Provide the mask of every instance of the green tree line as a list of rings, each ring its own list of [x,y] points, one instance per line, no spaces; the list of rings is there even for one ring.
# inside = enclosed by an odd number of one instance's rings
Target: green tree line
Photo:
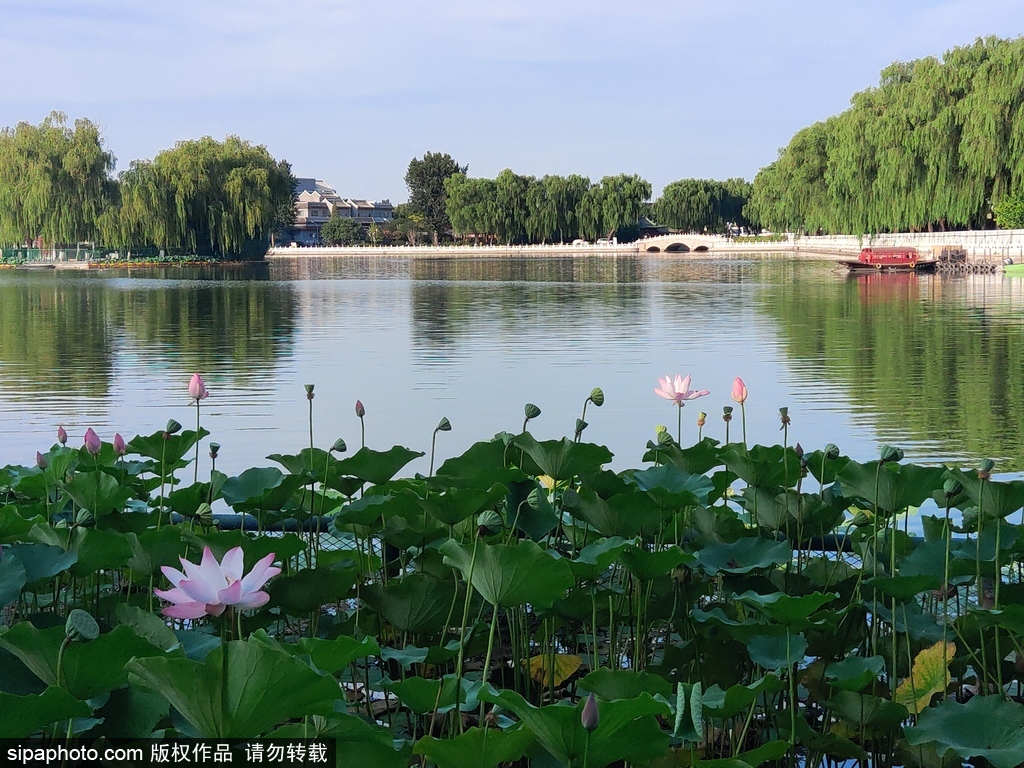
[[[0,132],[0,244],[19,246],[40,242],[48,246],[88,241],[123,249],[149,247],[218,256],[262,253],[262,246],[273,233],[293,221],[295,180],[288,162],[274,159],[264,147],[231,135],[222,142],[209,138],[180,142],[149,160],[134,160],[127,169],[114,178],[115,157],[106,148],[97,125],[80,118],[71,127],[62,113],[53,112],[37,126],[24,122]]]
[[[946,52],[941,60],[934,57],[894,63],[882,71],[879,85],[854,95],[849,110],[797,132],[775,161],[757,173],[746,213],[772,229],[854,233],[984,228],[994,215],[1001,226],[1014,226],[1021,205],[1007,205],[1005,200],[1021,200],[1024,181],[1024,40],[989,37]]]

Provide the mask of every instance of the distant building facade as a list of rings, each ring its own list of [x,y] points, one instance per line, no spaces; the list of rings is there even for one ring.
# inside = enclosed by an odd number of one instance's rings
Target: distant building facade
[[[298,178],[296,185],[297,197],[295,223],[288,233],[290,240],[300,245],[314,245],[320,242],[319,232],[322,226],[333,216],[352,218],[367,230],[372,224],[383,225],[389,223],[393,217],[394,206],[387,200],[379,201],[360,199],[343,198],[331,187],[322,180],[310,178]]]

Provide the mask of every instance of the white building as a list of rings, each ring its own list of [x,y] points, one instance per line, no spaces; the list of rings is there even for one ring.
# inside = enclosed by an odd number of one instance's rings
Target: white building
[[[296,186],[297,197],[295,222],[289,233],[290,240],[302,245],[311,245],[320,243],[319,230],[333,216],[352,218],[367,230],[371,224],[383,225],[391,221],[393,214],[393,205],[387,200],[380,201],[344,198],[322,180],[310,178],[298,178]]]

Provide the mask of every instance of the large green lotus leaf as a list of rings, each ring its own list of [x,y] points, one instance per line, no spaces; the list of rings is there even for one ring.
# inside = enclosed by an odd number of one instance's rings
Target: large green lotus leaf
[[[127,453],[140,455],[153,459],[157,462],[163,461],[167,468],[176,463],[188,453],[193,450],[197,441],[210,435],[208,430],[201,428],[198,434],[193,430],[184,430],[177,434],[164,437],[164,432],[160,430],[148,436],[136,436],[127,444]]]
[[[909,715],[905,706],[886,699],[845,690],[839,690],[827,701],[827,705],[833,709],[834,713],[848,724],[858,730],[863,726],[864,734],[892,734],[896,732]]]
[[[752,661],[767,670],[777,670],[791,667],[803,660],[808,646],[807,642],[803,635],[790,633],[789,635],[770,635],[764,634],[753,637],[747,644],[747,649]]]
[[[357,525],[367,527],[373,526],[379,528],[383,517],[387,514],[387,510],[390,505],[396,505],[403,508],[410,504],[411,500],[407,497],[397,497],[391,494],[366,494],[352,502],[344,505],[334,517],[333,524],[338,530],[342,530],[342,526]]]
[[[598,472],[602,466],[611,462],[613,455],[606,447],[588,443],[577,443],[567,438],[557,441],[553,440],[538,442],[527,432],[514,437],[513,444],[525,453],[522,469],[533,476],[548,475],[557,482],[569,480],[580,474]],[[510,451],[510,457],[517,460],[516,451]]]
[[[696,558],[693,554],[685,552],[679,547],[674,544],[664,549],[652,552],[638,547],[629,547],[622,551],[620,559],[625,568],[635,577],[641,581],[649,581],[669,573],[679,565],[692,563]]]
[[[644,529],[653,531],[660,525],[661,513],[656,503],[646,492],[634,491],[615,495],[605,500],[593,491],[585,490],[578,493],[578,505],[570,511],[574,517],[583,520],[605,536],[617,536],[629,538],[636,536]]]
[[[86,700],[107,692],[123,684],[127,680],[126,663],[134,657],[164,656],[164,652],[136,634],[127,626],[120,626],[86,643],[71,643],[65,650],[61,666],[61,684],[74,698]],[[20,622],[0,637],[0,645],[13,653],[41,680],[48,685],[57,685],[56,672],[59,649],[65,637],[65,630],[63,624],[41,630],[37,629],[28,622]]]
[[[893,695],[893,701],[905,705],[911,714],[917,715],[929,705],[933,696],[948,690],[950,679],[948,664],[956,657],[957,649],[955,643],[941,641],[932,646],[924,649],[914,658],[910,676],[899,685]]]
[[[370,636],[358,642],[354,637],[340,636],[330,640],[315,638],[301,638],[296,647],[298,653],[308,655],[315,667],[322,671],[333,674],[347,668],[353,661],[371,656],[380,656],[381,650],[376,640]],[[283,645],[286,649],[291,646]]]
[[[914,599],[920,593],[938,588],[940,580],[932,575],[925,575],[905,576],[901,575],[893,577],[885,576],[874,577],[866,580],[865,585],[888,597],[902,602]]]
[[[917,726],[906,728],[905,735],[911,746],[934,742],[941,753],[952,751],[964,759],[983,757],[996,768],[1016,768],[1024,755],[1024,705],[1006,700],[1001,696],[974,696],[962,705],[949,698],[935,707],[925,709],[919,717]]]
[[[671,684],[660,676],[641,671],[625,670],[614,670],[603,667],[588,674],[579,681],[577,686],[579,690],[593,693],[603,700],[634,699],[644,692],[653,696],[661,695],[667,698],[672,694]]]
[[[699,442],[687,448],[681,448],[673,442],[667,445],[648,445],[648,450],[643,456],[643,462],[651,463],[669,464],[688,473],[700,475],[721,464],[719,442],[713,439],[705,437]]]
[[[178,647],[180,643],[173,631],[159,616],[135,606],[120,602],[115,610],[115,614],[118,624],[130,627],[136,635],[148,641],[156,647],[164,651],[170,651]]]
[[[884,670],[886,660],[881,656],[862,657],[850,655],[840,661],[828,665],[824,672],[826,680],[832,685],[844,690],[859,691],[878,678]]]
[[[318,735],[333,738],[339,755],[343,758],[338,762],[338,766],[347,766],[351,761],[344,758],[355,756],[357,768],[409,768],[412,744],[406,741],[400,749],[395,750],[395,741],[391,731],[355,716],[335,712],[330,715],[328,727]],[[304,724],[300,723],[291,726],[292,730],[286,734],[279,731],[275,734],[293,738],[301,738],[307,736]]]
[[[36,522],[42,522],[42,518],[38,517],[34,520],[28,519],[19,512],[19,507],[12,504],[0,508],[0,543],[9,543],[23,539],[29,532]]]
[[[187,546],[183,538],[184,527],[168,525],[158,529],[150,529],[138,535],[130,533],[126,535],[134,553],[128,563],[132,571],[144,577],[152,575],[159,576],[161,566],[167,565],[177,568],[181,567],[179,558],[185,554]]]
[[[645,694],[632,699],[597,703],[600,720],[599,726],[591,734],[587,765],[591,768],[601,768],[617,761],[641,763],[664,754],[668,747],[668,734],[662,731],[656,718],[670,716],[669,706]],[[574,707],[562,705],[551,705],[539,708],[532,706],[518,693],[506,690],[498,694],[486,688],[479,693],[480,700],[500,705],[512,711],[533,734],[550,754],[567,765],[581,764],[587,738],[581,720],[583,700]]]
[[[215,530],[198,537],[204,546],[208,546],[218,559],[222,559],[228,550],[238,547],[242,548],[244,555],[244,564],[247,569],[269,554],[274,554],[276,562],[285,561],[306,550],[308,545],[301,537],[294,533],[289,533],[279,536],[253,535],[240,530]],[[200,559],[197,555],[191,559]]]
[[[71,573],[79,577],[91,574],[103,569],[117,569],[126,565],[132,556],[131,542],[125,534],[94,528],[75,528],[72,533],[70,549],[77,553],[77,561],[71,568]]]
[[[375,451],[364,447],[348,458],[337,462],[336,471],[344,476],[350,476],[377,485],[382,484],[393,478],[399,471],[414,459],[423,456],[423,452],[414,451],[400,446],[395,446],[384,452]]]
[[[410,669],[413,664],[425,662],[437,666],[446,664],[457,656],[461,641],[451,640],[443,646],[420,647],[409,645],[401,649],[386,647],[381,650],[380,657],[386,661],[397,661],[406,670]]]
[[[106,702],[96,711],[94,716],[103,721],[89,731],[89,737],[128,738],[148,739],[160,720],[168,714],[168,702],[164,697],[152,692],[129,686],[125,686],[112,691]]]
[[[505,731],[495,728],[485,730],[475,727],[452,739],[443,740],[427,736],[418,741],[413,750],[415,754],[424,755],[436,764],[440,768],[496,768],[500,765],[516,762],[524,756],[535,740],[533,735],[526,727]]]
[[[799,532],[806,538],[810,535],[833,530],[843,519],[849,501],[834,494],[831,487],[824,490],[824,494],[798,493],[792,489],[787,489],[781,494],[755,486],[749,486],[740,500],[758,526],[775,531],[784,530],[789,538],[795,539]]]
[[[587,545],[578,552],[576,559],[569,562],[570,567],[576,577],[582,580],[591,581],[598,579],[608,570],[618,557],[622,550],[636,541],[632,539],[627,539],[617,536],[604,538]]]
[[[864,606],[869,610],[875,608],[881,621],[893,627],[897,633],[907,633],[914,641],[934,643],[944,638],[944,626],[938,623],[936,616],[931,613],[924,612],[919,604],[913,601],[897,604],[895,614],[885,605],[879,604],[875,606],[871,606],[871,600],[865,599]]]
[[[279,606],[291,615],[298,616],[319,610],[325,603],[335,603],[345,598],[355,582],[356,573],[348,569],[337,569],[322,566],[312,569],[303,569],[290,576],[277,578],[268,586],[272,606]]]
[[[239,475],[226,480],[221,489],[221,494],[226,503],[231,506],[260,499],[269,491],[280,486],[284,478],[284,474],[278,469],[274,467],[260,468],[254,467],[245,470]]]
[[[776,541],[758,537],[746,537],[731,543],[715,542],[699,550],[696,554],[698,563],[703,570],[711,576],[721,572],[742,574],[761,569],[768,569],[785,563],[793,558],[791,545],[785,541]]]
[[[961,483],[965,493],[974,506],[978,508],[985,517],[999,517],[1003,518],[1024,507],[1024,480],[1000,481],[982,480],[973,472],[967,473],[955,468],[948,473]]]
[[[0,607],[5,606],[17,599],[27,582],[27,574],[24,566],[15,554],[6,551],[0,561]]]
[[[539,541],[558,526],[559,518],[550,502],[547,489],[536,479],[531,477],[525,480],[510,483],[505,503],[506,509],[510,511],[508,524],[513,528],[523,532],[532,540]]]
[[[801,476],[801,465],[793,447],[753,445],[748,451],[742,444],[730,444],[721,449],[720,456],[726,467],[749,485],[771,488],[776,487],[794,487]]]
[[[825,605],[839,597],[838,593],[827,593],[815,592],[811,594],[800,596],[787,595],[780,592],[764,595],[747,591],[735,598],[761,611],[776,623],[788,627],[791,631],[804,629],[812,625],[812,616]]]
[[[673,736],[682,740],[697,743],[704,739],[704,726],[702,692],[702,683],[677,683],[674,709]]]
[[[481,489],[490,488],[497,484],[507,485],[524,477],[520,470],[506,468],[506,454],[511,452],[503,440],[492,440],[484,442],[477,442],[459,456],[447,459],[437,470],[435,477],[439,481],[449,480],[460,487]]]
[[[698,759],[693,764],[695,768],[757,768],[767,762],[781,759],[789,750],[792,746],[789,742],[776,740],[764,744],[754,749],[739,753],[735,757],[703,760]]]
[[[722,607],[716,606],[706,610],[696,608],[692,609],[690,614],[694,621],[703,624],[713,624],[722,627],[727,634],[734,639],[745,644],[753,637],[765,633],[767,626],[766,620],[760,617],[756,618],[752,617],[738,620],[727,615]]]
[[[93,711],[85,702],[77,700],[63,689],[55,686],[50,686],[41,693],[21,696],[0,692],[0,711],[4,712],[2,730],[4,738],[13,739],[21,739],[37,733],[40,729],[52,723],[70,718],[89,717]]]
[[[282,465],[290,474],[303,477],[307,482],[314,480],[322,481],[325,477],[325,473],[330,474],[335,467],[337,460],[325,450],[316,447],[303,449],[297,454],[272,454],[265,457]]]
[[[48,579],[70,568],[77,560],[77,553],[73,551],[66,551],[61,547],[55,545],[34,543],[30,544],[19,543],[11,545],[4,553],[5,557],[9,554],[14,556],[24,567],[26,583],[30,585],[43,579]]]
[[[781,691],[785,686],[779,677],[773,674],[768,674],[759,680],[749,685],[734,685],[724,690],[716,684],[705,691],[702,697],[703,712],[706,717],[727,718],[746,712],[754,701],[763,694],[772,694]]]
[[[361,597],[376,613],[399,631],[414,634],[437,632],[442,629],[455,595],[455,584],[451,581],[441,580],[421,573],[414,573],[398,579],[392,579],[386,585],[374,584],[364,587],[361,592]]]
[[[445,675],[443,679],[431,679],[415,676],[409,676],[405,680],[389,682],[386,686],[399,700],[415,714],[422,715],[431,713],[436,707],[439,713],[444,713],[454,709],[460,687],[458,678],[453,675]],[[461,687],[462,691],[459,702],[463,709],[467,709],[467,703],[472,699],[475,709],[476,701],[471,695],[474,682],[463,678]]]
[[[567,561],[555,558],[532,541],[522,540],[514,545],[489,545],[477,542],[475,565],[472,552],[450,539],[439,548],[447,563],[458,569],[479,593],[492,605],[507,607],[529,604],[539,607],[549,607],[557,600],[562,598],[575,581]]]
[[[450,488],[441,493],[430,494],[425,498],[415,498],[419,506],[444,525],[453,526],[485,509],[493,508],[508,492],[504,485],[496,484],[487,489],[463,488]]]
[[[287,719],[312,714],[328,714],[342,693],[334,678],[319,675],[300,661],[268,646],[242,641],[229,641],[227,645],[227,666],[226,687],[222,686],[222,657],[225,647],[215,648],[202,663],[180,658],[135,658],[127,666],[130,682],[162,695],[204,736],[210,738],[252,737]]]
[[[631,478],[637,487],[649,493],[663,510],[696,505],[707,505],[709,493],[713,490],[712,480],[702,474],[691,474],[671,465],[664,465],[633,473]]]
[[[848,498],[857,497],[865,500],[884,514],[892,515],[912,506],[918,506],[931,495],[934,490],[942,486],[945,467],[924,467],[911,464],[885,463],[879,468],[879,460],[862,464],[851,460],[838,474],[838,480],[842,483],[843,495]],[[877,477],[877,503],[875,498]]]

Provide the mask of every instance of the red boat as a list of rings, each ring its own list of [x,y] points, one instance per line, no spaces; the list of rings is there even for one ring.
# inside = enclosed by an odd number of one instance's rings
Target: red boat
[[[917,249],[912,247],[869,247],[862,250],[857,260],[839,260],[839,264],[846,267],[852,272],[889,272],[929,271],[934,269],[937,262],[933,259],[923,260]]]

